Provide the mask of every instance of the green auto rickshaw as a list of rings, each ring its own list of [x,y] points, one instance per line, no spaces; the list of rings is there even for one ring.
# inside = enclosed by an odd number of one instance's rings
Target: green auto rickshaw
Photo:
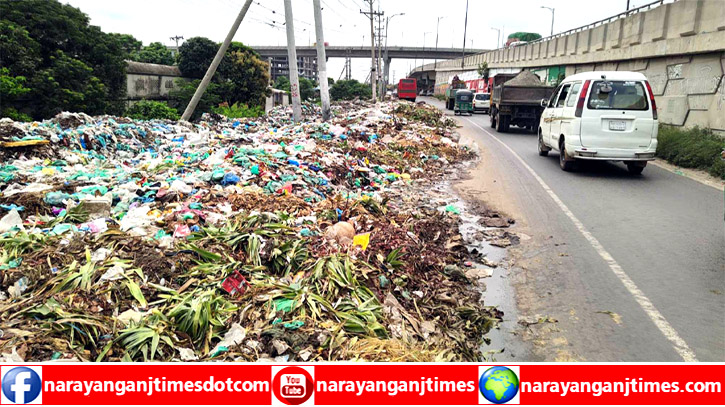
[[[466,89],[462,89],[457,91],[455,95],[454,114],[460,114],[467,113],[472,116],[473,112],[473,92]]]

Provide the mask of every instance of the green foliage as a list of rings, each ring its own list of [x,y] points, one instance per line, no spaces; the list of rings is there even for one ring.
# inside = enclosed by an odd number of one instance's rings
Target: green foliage
[[[485,62],[480,63],[477,68],[477,72],[482,79],[488,80],[489,76],[489,68],[487,62],[483,61]]]
[[[211,111],[212,107],[224,102],[231,105],[238,103],[254,107],[263,105],[269,93],[268,89],[269,77],[268,66],[254,50],[238,42],[232,42],[229,47],[205,93],[206,102],[203,98],[196,109],[194,118],[198,118],[202,113]],[[186,41],[179,49],[179,68],[185,77],[202,78],[218,50],[219,45],[205,38],[195,37]],[[191,88],[187,85],[172,94],[174,104],[180,112],[184,109],[194,92]],[[193,90],[199,82],[195,81]]]
[[[22,97],[9,101],[3,100],[3,110],[25,113],[37,119],[47,118],[64,110],[83,111],[89,114],[120,113],[126,88],[124,52],[118,37],[104,33],[98,27],[89,25],[89,17],[78,9],[55,0],[34,0],[16,1],[0,0],[0,53],[3,59],[3,66],[9,69],[11,77],[26,77],[25,86],[31,90]]]
[[[171,51],[164,45],[160,42],[154,42],[131,55],[132,60],[140,62],[167,65],[173,65],[175,61]]]
[[[164,119],[175,120],[179,120],[179,116],[176,110],[163,102],[146,100],[142,100],[131,106],[126,112],[126,116],[134,119],[143,120]]]
[[[725,180],[725,163],[721,158],[721,153],[725,148],[725,139],[715,134],[711,130],[697,127],[687,129],[683,129],[665,125],[661,125],[659,129],[658,138],[657,156],[662,158],[673,164],[684,167],[701,169],[707,171],[714,176]]]
[[[542,38],[541,34],[536,33],[526,32],[516,32],[511,34],[506,38],[511,39],[515,38],[520,41],[524,41],[528,42],[536,40]]]
[[[178,114],[182,114],[192,97],[196,89],[201,81],[197,79],[190,82],[182,79],[177,79],[175,89],[170,92],[170,96],[169,105],[177,110]],[[222,102],[218,89],[219,85],[211,81],[206,91],[202,96],[191,118],[193,120],[197,119],[205,112],[211,112],[213,108]]]
[[[275,89],[283,90],[289,92],[291,88],[289,79],[285,76],[278,76],[273,85]]]
[[[301,100],[306,101],[311,101],[316,99],[316,95],[315,88],[317,86],[315,82],[304,77],[300,77],[299,80],[300,92],[300,96]]]
[[[264,115],[264,109],[260,106],[254,106],[250,107],[245,104],[234,103],[233,105],[229,106],[227,102],[220,104],[217,108],[211,107],[212,112],[231,118],[259,117]]]
[[[308,101],[316,99],[316,95],[315,88],[318,85],[313,81],[303,77],[299,77],[300,97],[302,101]],[[273,86],[276,89],[285,90],[283,91],[291,92],[291,84],[289,79],[284,76],[279,76],[276,80]]]
[[[124,54],[124,59],[132,59],[132,55],[133,55],[142,49],[142,42],[138,40],[130,34],[110,33],[109,36],[116,41],[122,50]]]
[[[205,37],[194,37],[187,40],[179,47],[178,60],[179,69],[184,77],[195,78],[202,79],[211,63],[219,47],[219,45]]]
[[[30,89],[24,86],[26,78],[22,76],[11,76],[8,68],[2,67],[0,70],[0,101],[2,101],[2,105],[0,105],[0,117],[8,117],[17,121],[28,121],[32,119],[27,115],[20,113],[14,108],[10,106],[6,107],[11,102],[25,95],[30,92]]]
[[[332,100],[351,100],[355,98],[367,99],[371,97],[371,88],[363,83],[361,83],[354,79],[349,80],[341,80],[334,83],[330,90],[330,95]]]
[[[212,289],[202,293],[191,293],[180,299],[175,307],[169,311],[168,316],[178,330],[188,334],[196,345],[202,347],[208,347],[214,333],[224,327],[224,323],[228,318],[231,312],[235,311],[237,308],[223,297]]]

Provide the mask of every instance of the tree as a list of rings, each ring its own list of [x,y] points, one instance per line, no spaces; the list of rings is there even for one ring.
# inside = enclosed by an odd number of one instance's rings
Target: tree
[[[177,110],[178,114],[183,114],[184,111],[201,81],[197,80],[187,81],[183,79],[177,79],[175,89],[170,92],[170,96],[169,105]],[[203,113],[212,111],[212,108],[217,106],[223,102],[219,94],[219,86],[216,82],[211,82],[202,96],[193,115],[190,119],[193,120],[198,119]]]
[[[132,60],[140,62],[167,65],[174,65],[174,58],[170,50],[160,42],[154,42],[145,47],[144,47],[139,51],[135,52],[131,57]]]
[[[290,82],[288,78],[284,76],[279,76],[275,81],[273,85],[275,89],[283,90],[287,92],[290,92]]]
[[[487,81],[489,77],[489,70],[487,62],[483,62],[477,66],[477,72],[481,78],[482,78]]]
[[[28,0],[20,1],[0,0],[0,53],[3,59],[3,66],[8,69],[12,77],[26,77],[25,86],[31,90],[21,97],[9,102],[9,107],[3,100],[3,109],[11,108],[40,120],[63,110],[83,110],[90,114],[118,114],[122,112],[126,89],[124,51],[117,36],[110,35],[89,24],[89,18],[77,8],[63,4],[56,0]]]
[[[31,91],[24,86],[26,78],[22,76],[12,76],[8,68],[2,67],[0,70],[0,101],[4,102],[0,106],[0,115],[3,117],[8,117],[14,120],[21,121],[29,121],[33,119],[29,116],[19,112],[15,108],[11,106],[11,103]]]
[[[179,47],[178,64],[180,70],[183,76],[190,78],[195,78],[202,79],[218,50],[219,45],[205,37],[194,37],[187,40]]]
[[[124,55],[124,59],[132,59],[132,56],[142,49],[142,42],[129,34],[111,33],[110,32],[109,36],[114,39],[123,51]]]
[[[370,87],[353,79],[349,80],[341,80],[334,83],[330,90],[330,95],[333,100],[350,100],[356,98],[366,99],[371,97],[371,91]]]
[[[316,99],[316,93],[315,89],[317,85],[315,82],[308,79],[304,77],[299,77],[300,97],[303,101]],[[290,82],[288,78],[284,76],[278,77],[273,86],[274,88],[290,92],[291,88]]]
[[[514,39],[518,39],[518,41],[523,41],[528,42],[536,40],[542,38],[541,34],[536,33],[524,32],[517,32],[511,34],[507,37],[509,40]]]
[[[204,106],[201,102],[196,110],[199,114],[203,112],[208,112],[210,107],[225,101],[230,106],[236,103],[248,105],[252,107],[264,105],[265,98],[269,93],[268,89],[269,79],[268,64],[252,49],[239,42],[232,42],[224,56],[210,84],[205,93],[208,101],[215,100],[214,104]],[[200,78],[204,76],[220,45],[205,38],[195,37],[186,41],[179,49],[179,67],[184,77]],[[185,106],[194,90],[189,93],[188,85],[183,89],[173,94],[180,100],[175,101],[175,106]]]

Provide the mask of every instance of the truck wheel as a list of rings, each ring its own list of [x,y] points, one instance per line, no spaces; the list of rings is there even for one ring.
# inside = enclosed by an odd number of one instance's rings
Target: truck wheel
[[[574,160],[568,159],[566,156],[565,144],[564,144],[563,139],[560,143],[560,155],[559,160],[560,166],[562,170],[568,172],[573,171],[575,163]]]
[[[490,127],[495,129],[497,125],[496,117],[495,113],[491,113],[490,116]]]
[[[543,137],[541,133],[539,133],[538,140],[538,154],[541,156],[548,156],[548,152],[550,151],[550,148],[545,146],[543,141]]]
[[[503,122],[504,118],[502,117],[497,113],[496,115],[496,119],[495,128],[497,132],[504,132],[503,127]]]

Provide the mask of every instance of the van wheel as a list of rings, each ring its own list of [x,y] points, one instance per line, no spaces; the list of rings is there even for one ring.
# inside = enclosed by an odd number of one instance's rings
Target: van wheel
[[[643,165],[636,163],[627,163],[627,168],[629,173],[633,175],[640,175],[643,171],[646,165],[646,161]]]
[[[538,138],[538,154],[541,156],[548,156],[548,152],[551,150],[550,148],[545,146],[543,141],[543,137],[540,131]]]
[[[565,145],[563,141],[560,144],[560,154],[559,161],[561,169],[567,172],[573,171],[575,163],[574,160],[566,158],[566,154]]]

